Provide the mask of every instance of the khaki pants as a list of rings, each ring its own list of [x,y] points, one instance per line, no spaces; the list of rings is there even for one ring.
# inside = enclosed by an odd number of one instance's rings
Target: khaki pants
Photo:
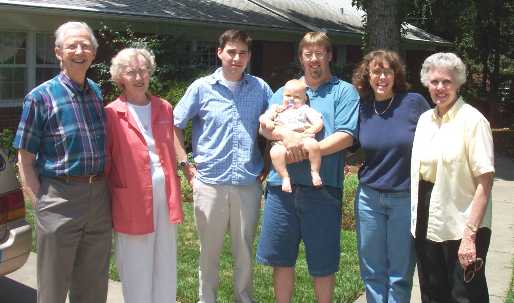
[[[112,228],[110,202],[106,183],[103,179],[92,184],[84,183],[67,182],[59,179],[42,177],[38,201],[36,207],[38,260],[37,258],[38,294],[38,303],[64,303],[68,292],[71,303],[106,303],[108,281],[108,272],[112,233]]]
[[[252,302],[252,265],[253,255],[252,251],[260,205],[260,200],[262,192],[260,184],[256,183],[252,185],[244,186],[220,185],[205,184],[195,179],[193,189],[194,209],[195,217],[200,243],[199,278],[199,303],[215,303],[219,281],[219,260],[226,230],[229,229],[232,247],[232,255],[234,259],[234,302]]]

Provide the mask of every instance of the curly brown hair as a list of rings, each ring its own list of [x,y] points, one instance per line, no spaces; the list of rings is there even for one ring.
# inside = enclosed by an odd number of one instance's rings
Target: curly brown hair
[[[357,89],[361,97],[367,97],[373,92],[369,82],[370,68],[370,64],[373,64],[383,68],[384,62],[387,62],[394,72],[394,79],[393,92],[396,94],[404,92],[408,90],[409,86],[406,80],[406,73],[404,64],[397,53],[391,50],[380,49],[369,52],[362,60],[353,71],[352,82]]]

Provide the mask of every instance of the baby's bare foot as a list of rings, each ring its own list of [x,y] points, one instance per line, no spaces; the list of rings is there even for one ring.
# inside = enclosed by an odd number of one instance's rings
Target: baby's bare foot
[[[282,191],[291,193],[292,191],[291,185],[290,183],[290,179],[288,178],[283,178],[282,185]]]
[[[318,172],[311,172],[313,186],[317,187],[322,186],[322,181],[320,176]]]

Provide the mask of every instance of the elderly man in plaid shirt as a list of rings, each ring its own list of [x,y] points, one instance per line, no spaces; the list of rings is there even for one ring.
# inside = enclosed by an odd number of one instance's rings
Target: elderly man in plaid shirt
[[[19,165],[24,187],[33,204],[37,221],[37,253],[38,303],[64,303],[68,290],[71,303],[83,302],[88,303],[106,302],[109,259],[111,244],[111,217],[109,195],[103,175],[105,159],[104,148],[104,116],[101,91],[96,83],[86,78],[86,73],[95,56],[98,44],[90,28],[85,23],[69,22],[62,25],[56,30],[55,53],[61,64],[61,74],[33,89],[25,98],[22,115],[13,145],[19,152]]]

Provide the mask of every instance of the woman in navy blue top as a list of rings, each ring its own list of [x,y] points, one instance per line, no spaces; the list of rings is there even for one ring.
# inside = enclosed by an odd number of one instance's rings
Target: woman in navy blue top
[[[361,275],[366,287],[366,297],[368,302],[410,302],[414,264],[414,251],[410,231],[410,168],[411,152],[415,129],[420,115],[429,108],[427,101],[419,94],[407,92],[408,85],[405,78],[405,68],[397,54],[387,50],[376,50],[367,54],[355,70],[352,79],[361,96],[359,123],[358,144],[365,154],[365,160],[359,171],[360,182],[355,201],[355,211]]]

